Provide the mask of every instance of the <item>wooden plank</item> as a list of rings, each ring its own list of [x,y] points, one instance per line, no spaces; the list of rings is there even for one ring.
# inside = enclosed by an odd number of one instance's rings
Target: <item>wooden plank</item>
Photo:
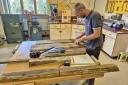
[[[0,84],[1,85],[14,85],[16,84],[8,83],[3,83],[5,84],[1,83]]]
[[[100,72],[104,73],[108,72],[112,72],[119,71],[119,69],[116,65],[110,64],[106,64],[102,65],[98,65],[94,66],[96,65],[92,66],[85,66],[71,67],[64,67],[60,69],[60,75],[63,76],[72,75],[76,74],[81,75],[90,74],[94,74],[98,72],[100,73]]]
[[[71,59],[68,57],[57,57],[53,58],[48,58],[36,59],[32,59],[29,61],[29,65],[30,67],[33,66],[42,65],[52,63],[56,63],[56,62],[64,64],[66,62],[67,62],[71,63]]]
[[[14,63],[18,63],[29,62],[29,59],[18,59],[16,60],[10,60],[0,61],[0,64],[5,64]]]
[[[90,72],[86,70],[91,70],[91,72],[105,72],[103,73],[110,72],[115,72],[119,71],[119,69],[116,65],[112,64],[102,64],[104,65],[99,65],[92,68],[90,65],[90,67],[88,66],[87,68],[83,68],[81,69],[83,73],[84,73],[88,72],[86,73]]]
[[[100,63],[94,56],[90,56],[90,58],[96,63],[94,64],[100,65]]]
[[[60,43],[73,43],[74,41],[75,40],[68,39],[64,39],[62,40],[44,40],[38,41],[37,40],[36,45],[47,44]]]
[[[80,46],[73,44],[75,43],[54,43],[52,44],[47,44],[37,45],[33,45],[30,50],[31,51],[43,51],[49,48],[54,47],[67,48],[82,48],[84,46]]]
[[[72,62],[71,65],[74,66],[91,66],[94,65],[92,66],[96,65],[100,65],[98,64],[93,60],[92,60],[88,54],[85,55],[76,55],[70,56],[70,57],[72,61],[70,62]]]
[[[27,84],[24,83],[22,84],[16,84],[19,85],[35,85],[35,83],[25,83]]]
[[[22,81],[34,79],[47,78],[58,77],[59,75],[59,70],[57,69],[51,69],[45,70],[47,69],[43,70],[37,70],[29,71],[17,72],[2,74],[4,75],[0,76],[0,83],[3,83],[15,81]]]
[[[63,53],[45,53],[40,55],[40,59],[41,58],[45,57],[43,56],[48,57],[57,57],[66,56],[79,55],[86,54],[86,52],[85,48],[69,48],[65,49],[65,52]]]
[[[38,79],[34,79],[30,80],[22,81],[10,82],[13,83],[13,85],[24,83],[35,82],[41,82],[42,84],[42,85],[54,83],[59,82],[69,81],[72,80],[82,80],[91,79],[93,78],[88,78],[85,76],[82,77],[81,75],[73,75],[73,76],[59,77],[52,78],[48,78],[42,79],[43,78]],[[98,74],[97,78],[103,77],[104,74],[101,75],[103,76],[99,75]],[[6,83],[0,83],[0,85],[6,85]],[[9,84],[9,85],[11,84],[9,82]],[[36,84],[38,85],[38,83]],[[96,78],[96,77],[95,76],[95,78]],[[47,83],[47,81],[48,81],[48,82]],[[8,85],[8,84],[7,84],[7,85]]]
[[[7,82],[20,81],[35,79],[46,78],[50,78],[61,77],[68,76],[83,75],[87,75],[86,78],[90,77],[88,78],[90,78],[94,76],[95,74],[95,78],[98,74],[103,74],[107,72],[112,72],[119,71],[119,69],[116,65],[110,64],[103,64],[105,65],[93,66],[88,66],[72,67],[65,67],[53,69],[37,70],[31,71],[17,72],[2,74],[0,77],[0,82],[3,83]]]
[[[83,78],[85,78],[85,80],[88,79],[90,79],[102,77],[104,76],[104,73],[102,72],[96,72],[93,74],[94,73],[88,74],[84,74],[80,76]]]
[[[73,48],[75,49],[71,48],[72,49],[68,48],[67,48],[65,53],[50,53],[46,55],[45,54],[46,57],[50,57],[63,56],[67,56],[74,55],[85,54],[86,52],[84,48]],[[24,59],[20,58],[22,59],[10,60],[4,61],[0,61],[0,64],[15,63],[17,63],[28,62],[32,60],[30,59]],[[44,55],[41,57],[42,59],[44,56]],[[75,53],[75,51],[76,51],[76,52]],[[26,54],[27,56],[27,53]],[[38,60],[37,59],[37,61],[38,61]]]

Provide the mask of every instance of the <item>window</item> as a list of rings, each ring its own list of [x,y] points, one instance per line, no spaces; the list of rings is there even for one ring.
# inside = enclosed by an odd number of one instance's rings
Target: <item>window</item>
[[[47,4],[47,0],[36,0],[37,2],[36,1],[37,5],[37,14],[46,14],[47,6],[46,2]]]
[[[34,11],[34,0],[23,0],[24,12],[26,10],[30,12]]]
[[[21,14],[21,9],[20,0],[9,0],[9,5],[11,13],[16,14]]]
[[[9,11],[6,13],[15,14],[21,14],[27,12],[33,12],[35,14],[47,14],[47,0],[4,0],[2,1],[7,3],[5,5],[4,3],[4,8],[5,8]]]

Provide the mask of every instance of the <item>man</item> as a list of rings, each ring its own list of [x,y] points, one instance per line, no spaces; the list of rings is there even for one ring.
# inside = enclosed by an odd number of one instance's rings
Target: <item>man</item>
[[[85,4],[79,3],[77,3],[74,8],[75,8],[75,12],[76,16],[83,18],[85,18],[85,25],[86,31],[76,38],[75,43],[75,44],[80,45],[81,42],[86,42],[85,46],[87,54],[91,55],[89,56],[94,56],[97,60],[99,57],[100,51],[102,47],[103,40],[102,33],[102,19],[101,15],[97,12],[95,12],[86,8],[84,5]],[[88,81],[88,85],[94,85],[94,80],[96,79],[89,79]]]

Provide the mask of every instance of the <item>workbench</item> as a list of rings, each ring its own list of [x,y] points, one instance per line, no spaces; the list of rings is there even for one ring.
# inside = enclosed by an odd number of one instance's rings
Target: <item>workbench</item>
[[[117,66],[113,64],[101,64],[92,56],[87,55],[84,47],[80,46],[81,47],[74,45],[72,40],[43,40],[41,41],[28,41],[22,42],[19,46],[17,50],[10,60],[11,61],[7,61],[0,63],[3,65],[3,69],[1,70],[0,77],[0,85],[38,85],[38,83],[41,83],[41,85],[45,85],[53,83],[67,81],[74,80],[78,80],[96,78],[103,77],[106,72],[112,72],[119,71],[119,70]],[[79,53],[77,54],[73,55],[73,54],[67,56],[65,55],[61,57],[69,57],[71,60],[71,65],[69,66],[63,66],[62,63],[57,62],[53,63],[39,65],[35,66],[31,66],[29,65],[29,61],[32,60],[29,56],[30,50],[42,50],[44,46],[44,48],[52,46],[57,46],[57,45],[61,47],[62,45],[62,47],[70,49],[71,48],[72,50],[70,50],[72,53],[73,47],[75,49],[74,53]],[[77,52],[81,52],[81,55],[80,53]],[[68,48],[69,45],[70,48]],[[66,45],[63,45],[64,44]]]

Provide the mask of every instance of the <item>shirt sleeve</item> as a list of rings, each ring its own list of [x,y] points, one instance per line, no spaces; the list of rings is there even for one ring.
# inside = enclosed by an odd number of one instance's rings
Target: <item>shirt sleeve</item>
[[[102,18],[100,14],[98,13],[97,13],[93,15],[92,20],[92,28],[95,29],[99,29],[97,28],[102,27]]]

